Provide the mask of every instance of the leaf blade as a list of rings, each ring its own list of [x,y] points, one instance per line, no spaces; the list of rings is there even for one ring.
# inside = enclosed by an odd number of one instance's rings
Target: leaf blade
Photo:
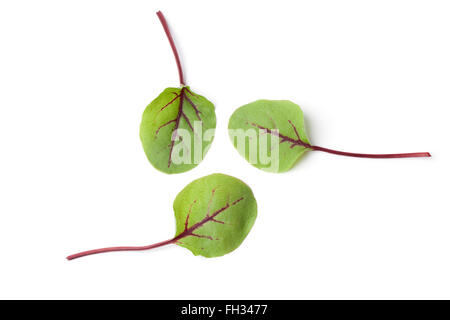
[[[215,257],[224,255],[236,249],[244,240],[255,222],[257,211],[256,201],[250,188],[240,180],[224,174],[213,174],[194,181],[184,188],[177,196],[174,202],[174,209],[176,221],[176,233],[175,238],[179,237],[177,244],[188,249],[195,255],[201,255],[207,257]]]
[[[271,172],[284,172],[289,170],[302,156],[310,147],[310,143],[306,133],[303,115],[301,108],[297,105],[287,100],[258,100],[249,104],[242,106],[235,111],[230,118],[228,126],[230,138],[235,147],[242,156],[253,165],[260,169]],[[244,146],[235,136],[240,129],[249,135],[252,130],[254,134],[245,139]],[[263,162],[262,155],[265,153],[271,160],[279,162],[275,168]],[[267,150],[264,150],[264,140],[261,139],[266,139]],[[256,150],[252,148],[251,143],[256,143]],[[268,136],[276,136],[276,139],[271,140]],[[252,156],[251,152],[256,153],[256,156]],[[273,143],[277,143],[277,150]]]
[[[213,104],[204,97],[192,92],[189,87],[185,86],[181,88],[167,88],[154,100],[148,105],[143,114],[140,129],[140,138],[145,152],[150,163],[157,169],[166,173],[180,173],[193,169],[202,161],[213,140],[214,134],[207,142],[202,138],[207,130],[214,130],[216,126],[216,118]]]

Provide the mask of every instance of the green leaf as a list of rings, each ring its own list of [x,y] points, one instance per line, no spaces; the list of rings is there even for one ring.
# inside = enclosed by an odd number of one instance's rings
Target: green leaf
[[[215,257],[224,255],[239,247],[253,226],[257,213],[257,206],[256,201],[250,188],[240,180],[224,174],[213,174],[194,181],[187,186],[179,193],[174,202],[174,207],[176,222],[176,232],[177,244],[191,250],[193,254],[208,257]]]
[[[228,128],[231,141],[241,155],[254,166],[263,170],[271,172],[284,172],[290,169],[306,151],[319,151],[331,154],[350,157],[379,159],[421,157],[431,157],[430,153],[424,152],[384,154],[372,154],[348,152],[326,148],[311,144],[306,134],[302,110],[295,103],[285,100],[259,100],[236,109],[230,118]]]
[[[306,134],[302,111],[299,106],[292,102],[285,100],[259,100],[243,106],[237,109],[230,118],[228,127],[230,137],[234,145],[242,156],[254,166],[263,170],[271,172],[283,172],[289,170],[309,148],[310,144]]]
[[[251,190],[245,183],[238,179],[224,174],[212,174],[196,180],[187,185],[177,196],[173,204],[176,221],[176,232],[174,238],[146,246],[128,247],[124,246],[103,248],[85,251],[66,257],[70,260],[90,255],[108,252],[121,251],[138,251],[147,250],[171,244],[175,244],[187,248],[195,255],[201,255],[207,257],[216,257],[224,255],[238,248],[252,228],[257,215],[257,206],[256,201]]]
[[[202,96],[192,92],[187,85],[180,88],[167,88],[154,100],[148,105],[143,114],[140,130],[140,136],[143,147],[149,161],[157,169],[168,174],[185,172],[197,166],[202,160],[210,146],[214,137],[214,130],[216,126],[216,118],[213,104]]]

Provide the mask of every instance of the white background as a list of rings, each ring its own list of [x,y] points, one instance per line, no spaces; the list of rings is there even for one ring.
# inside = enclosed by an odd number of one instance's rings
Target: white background
[[[143,298],[147,299],[192,298],[309,298],[450,298],[449,122],[450,112],[450,3],[446,1],[94,1],[1,1],[0,12],[0,298]],[[170,246],[146,252],[127,252],[98,255],[68,262],[64,256],[83,250],[112,245],[143,245],[171,238],[174,233],[173,201],[178,192],[190,181],[216,171],[242,178],[253,190],[259,206],[257,222],[240,248],[224,257],[209,259],[194,256],[185,248]],[[142,111],[165,87],[178,85],[176,66],[167,40],[155,12],[160,8],[166,16],[181,54],[188,84],[215,104],[218,122],[216,138],[205,160],[194,171],[170,176],[157,171],[147,162],[138,135]],[[303,107],[312,143],[347,151],[376,153],[430,151],[434,158],[381,160],[347,158],[316,152],[308,154],[290,171],[284,174],[268,174],[249,165],[230,144],[226,129],[229,117],[237,107],[261,98],[291,100]]]

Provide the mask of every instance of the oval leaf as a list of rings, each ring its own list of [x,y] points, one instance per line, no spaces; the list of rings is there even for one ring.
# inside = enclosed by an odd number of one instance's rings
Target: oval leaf
[[[121,251],[138,251],[147,250],[171,244],[176,244],[188,249],[195,255],[201,255],[207,257],[216,257],[224,255],[236,249],[244,240],[254,224],[257,214],[257,205],[251,189],[242,181],[233,177],[222,174],[212,174],[191,182],[177,196],[173,204],[176,221],[176,235],[171,239],[149,245],[132,247],[128,246],[110,247],[85,251],[68,256],[67,260],[71,260],[90,255],[108,252]]]
[[[176,220],[176,238],[180,239],[175,243],[190,250],[193,254],[208,257],[215,257],[224,255],[239,247],[253,226],[257,213],[257,205],[251,189],[242,181],[233,177],[222,174],[213,174],[194,181],[187,186],[179,193],[174,202],[174,208]]]
[[[311,144],[306,134],[302,110],[295,103],[285,100],[259,100],[243,106],[234,112],[229,121],[229,135],[234,145],[238,150],[252,165],[263,170],[273,172],[283,172],[289,170],[306,151],[320,151],[336,155],[361,158],[371,158],[380,159],[420,157],[431,157],[430,153],[426,152],[375,154],[358,153],[336,150]]]
[[[230,118],[228,127],[230,137],[234,145],[242,156],[254,166],[263,170],[271,172],[283,172],[289,170],[296,162],[308,149],[309,141],[306,134],[302,111],[299,106],[292,102],[285,100],[259,100],[243,106],[237,109]]]
[[[214,130],[216,126],[216,118],[213,104],[202,96],[194,93],[186,86],[179,88],[167,88],[154,100],[148,105],[143,114],[140,130],[140,136],[143,147],[148,159],[155,168],[166,173],[179,173],[187,171],[199,165],[210,146],[214,137]]]

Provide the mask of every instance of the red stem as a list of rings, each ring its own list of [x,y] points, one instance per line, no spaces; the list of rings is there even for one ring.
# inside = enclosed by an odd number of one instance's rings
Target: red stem
[[[279,137],[281,140],[280,144],[284,142],[290,143],[292,148],[296,146],[301,146],[309,149],[315,151],[320,151],[329,153],[337,155],[353,157],[366,158],[398,158],[421,157],[431,157],[431,154],[427,152],[407,153],[395,154],[371,154],[353,153],[340,151],[326,148],[318,146],[314,146],[301,140],[298,132],[294,124],[289,120],[287,121],[291,124],[297,137],[297,139],[292,138],[279,133],[279,132],[269,128],[264,127],[255,123],[249,123],[253,126],[265,131],[265,132]]]
[[[367,158],[398,158],[421,157],[431,157],[431,154],[427,152],[408,153],[392,154],[368,154],[354,153],[339,151],[321,147],[319,146],[311,146],[310,148],[314,151],[321,151],[333,154],[352,157]]]
[[[190,214],[187,215],[186,218],[184,231],[179,234],[172,239],[150,245],[146,246],[132,247],[111,247],[91,250],[78,253],[67,257],[68,260],[72,260],[78,258],[90,255],[108,252],[123,251],[138,251],[147,250],[155,248],[174,243],[183,238],[189,236],[212,239],[212,237],[204,235],[194,233],[194,231],[202,226],[206,223],[211,221],[217,223],[224,223],[214,218],[232,206],[237,204],[245,198],[241,197],[230,204],[229,202],[223,207],[211,214],[209,214],[209,207],[208,212],[204,218],[190,227],[188,227]],[[212,196],[214,196],[215,189],[213,189]]]
[[[162,12],[160,10],[156,13],[163,27],[168,39],[174,55],[176,62],[178,70],[179,76],[179,78],[181,86],[184,86],[185,84],[182,67],[181,64],[177,49],[176,47],[172,36],[166,20]]]
[[[71,260],[90,255],[108,252],[123,251],[140,251],[147,250],[155,248],[174,243],[178,240],[179,237],[175,237],[175,238],[146,246],[134,246],[126,247],[128,246],[116,247],[110,247],[91,250],[86,251],[71,255],[67,257],[67,260]]]

